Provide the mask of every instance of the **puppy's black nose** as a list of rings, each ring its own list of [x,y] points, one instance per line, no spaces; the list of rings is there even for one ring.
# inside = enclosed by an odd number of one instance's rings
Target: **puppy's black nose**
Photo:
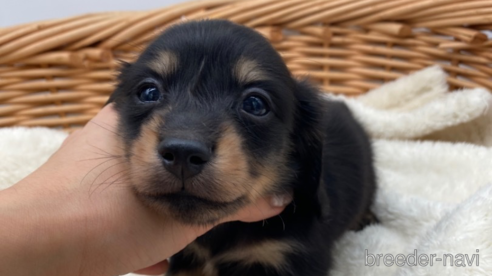
[[[203,143],[195,141],[171,138],[163,140],[160,144],[158,150],[163,159],[165,168],[177,177],[183,180],[190,178],[200,173],[204,166],[211,158],[211,150]]]

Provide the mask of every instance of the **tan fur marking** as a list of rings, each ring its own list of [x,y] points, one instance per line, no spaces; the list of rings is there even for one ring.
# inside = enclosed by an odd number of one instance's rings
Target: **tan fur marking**
[[[157,131],[161,123],[158,117],[154,116],[149,122],[144,125],[142,125],[140,134],[131,147],[131,152],[130,163],[132,170],[132,177],[133,183],[145,182],[146,176],[145,170],[148,166],[153,167],[153,165],[158,164],[159,160],[155,149],[158,142],[158,135]]]
[[[287,269],[285,262],[285,255],[291,253],[302,250],[299,244],[289,241],[268,240],[266,241],[248,246],[239,246],[214,258],[213,262],[217,264],[227,262],[239,262],[248,265],[256,263],[273,267],[279,270]]]
[[[242,148],[242,139],[231,124],[227,124],[222,132],[222,136],[217,143],[216,156],[213,162],[215,182],[219,186],[221,194],[220,197],[223,201],[230,201],[235,199],[240,196],[247,194],[249,187],[252,183],[243,183],[248,180],[249,174],[249,167],[246,155]]]
[[[193,242],[186,247],[183,252],[186,254],[189,254],[203,261],[203,260],[207,260],[211,258],[211,252],[207,249],[201,246],[195,242]]]
[[[236,64],[234,70],[234,72],[235,76],[239,82],[243,84],[266,79],[266,73],[262,72],[258,65],[256,61],[245,59],[247,58],[240,58]]]
[[[212,257],[211,253],[208,249],[201,246],[197,243],[193,242],[186,247],[183,251],[184,254],[190,255],[202,262],[206,263],[204,266],[190,271],[183,271],[175,274],[169,276],[216,276],[216,272],[215,269],[214,264],[210,261]]]
[[[252,201],[254,201],[260,197],[265,196],[266,193],[271,191],[272,185],[278,182],[279,177],[279,167],[275,166],[273,167],[265,166],[260,169],[258,178],[249,180],[254,182],[254,189],[250,190],[249,196],[248,198]]]
[[[204,248],[195,243],[190,244],[185,250],[184,253],[195,254],[197,258],[206,257],[201,260],[205,262],[203,268],[191,271],[183,272],[173,276],[217,276],[217,265],[229,262],[237,262],[246,266],[254,264],[259,264],[275,268],[280,271],[284,271],[290,269],[286,263],[286,254],[302,251],[303,249],[299,243],[291,241],[268,240],[260,243],[256,243],[252,245],[244,245],[238,246],[231,250],[227,251],[220,255],[212,257],[211,253]]]
[[[210,260],[206,262],[202,270],[203,275],[206,276],[216,276],[219,274],[217,273],[216,264],[212,261]]]
[[[278,182],[279,176],[283,166],[281,161],[283,157],[281,153],[277,158],[280,160],[272,160],[272,165],[264,165],[258,168],[258,177],[254,178],[250,175],[250,161],[247,157],[247,153],[242,149],[242,138],[237,132],[231,124],[227,124],[224,128],[222,135],[217,144],[216,157],[214,163],[214,169],[216,181],[220,187],[220,200],[225,201],[232,200],[241,196],[246,196],[251,202],[271,191],[272,185]]]
[[[148,66],[157,73],[161,74],[162,75],[167,75],[175,71],[178,65],[178,60],[175,54],[171,52],[167,51],[162,51],[164,52],[159,53],[157,57],[151,61],[149,62]]]
[[[157,145],[159,142],[159,130],[163,124],[163,115],[169,110],[162,110],[164,111],[154,113],[150,119],[145,124],[141,126],[139,137],[130,145],[131,153],[129,160],[130,170],[130,179],[135,189],[146,194],[156,192],[163,192],[167,189],[172,191],[173,187],[180,184],[173,180],[168,172],[163,169],[157,150]],[[156,185],[156,179],[169,179],[167,185]]]

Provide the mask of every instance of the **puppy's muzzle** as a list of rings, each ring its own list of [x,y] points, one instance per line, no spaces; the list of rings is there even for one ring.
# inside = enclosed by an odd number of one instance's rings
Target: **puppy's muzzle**
[[[159,154],[162,158],[164,166],[168,171],[182,181],[184,181],[199,174],[207,163],[209,162],[212,156],[212,150],[203,143],[197,141],[174,138],[166,138],[159,144],[158,148]]]

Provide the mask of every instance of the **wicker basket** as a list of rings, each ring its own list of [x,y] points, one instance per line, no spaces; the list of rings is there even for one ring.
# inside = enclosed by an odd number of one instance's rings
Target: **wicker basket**
[[[295,75],[308,75],[323,86],[326,91],[355,95],[361,94],[388,81],[433,64],[440,64],[450,75],[448,81],[452,89],[463,87],[485,87],[492,90],[492,40],[487,38],[486,30],[492,30],[492,1],[488,0],[257,0],[248,1],[209,0],[182,4],[162,9],[143,12],[119,12],[92,14],[63,19],[40,22],[0,29],[0,126],[40,126],[59,127],[69,130],[81,127],[100,109],[113,89],[118,60],[131,61],[158,34],[169,25],[185,20],[208,18],[225,18],[255,28],[270,40],[283,57]]]

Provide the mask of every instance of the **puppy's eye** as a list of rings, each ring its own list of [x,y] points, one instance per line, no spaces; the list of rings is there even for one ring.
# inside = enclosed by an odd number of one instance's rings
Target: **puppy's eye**
[[[242,109],[246,112],[256,116],[263,116],[269,113],[270,110],[268,105],[266,101],[260,97],[256,96],[250,96],[243,100],[243,102]]]
[[[156,86],[150,85],[151,86],[147,86],[141,89],[138,95],[139,100],[142,102],[154,102],[159,100],[161,95],[159,90]]]

